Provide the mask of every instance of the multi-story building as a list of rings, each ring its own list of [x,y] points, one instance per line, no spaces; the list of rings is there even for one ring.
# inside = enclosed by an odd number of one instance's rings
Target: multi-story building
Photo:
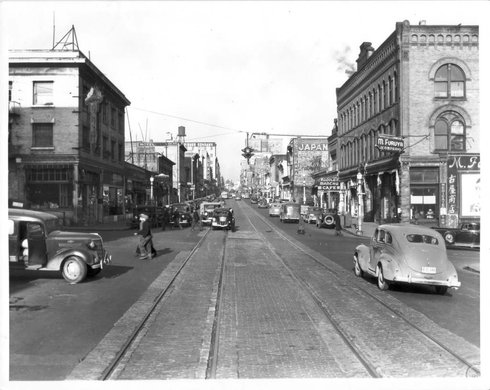
[[[67,223],[91,221],[103,222],[105,218],[123,215],[127,176],[126,164],[124,160],[125,107],[131,103],[118,88],[78,49],[74,50],[9,50],[9,104],[11,108],[9,118],[9,199],[20,201],[31,208],[58,211],[63,214]],[[135,188],[140,186],[134,183]]]
[[[437,221],[442,225],[455,225],[463,218],[479,218],[478,196],[474,188],[479,188],[479,26],[467,26],[427,25],[424,21],[415,26],[405,21],[396,24],[395,30],[376,51],[368,41],[361,45],[356,72],[337,90],[339,175],[341,187],[341,204],[345,205],[343,211],[353,214],[360,212],[366,221],[380,222],[398,220],[407,221],[415,217],[420,222],[432,223]]]

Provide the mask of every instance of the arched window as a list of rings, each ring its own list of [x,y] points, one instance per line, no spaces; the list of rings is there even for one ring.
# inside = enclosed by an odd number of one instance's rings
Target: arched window
[[[393,80],[390,75],[388,79],[388,96],[389,100],[388,103],[390,107],[393,103]]]
[[[460,98],[465,97],[465,75],[461,68],[453,64],[445,64],[436,71],[434,80],[435,96],[441,98],[455,97]]]
[[[387,95],[387,89],[385,80],[383,80],[382,85],[382,91],[383,95],[382,102],[382,107],[384,110],[387,106],[387,100],[388,102]]]
[[[466,126],[461,116],[454,112],[445,112],[436,119],[434,131],[435,141],[435,147],[436,151],[466,151]]]

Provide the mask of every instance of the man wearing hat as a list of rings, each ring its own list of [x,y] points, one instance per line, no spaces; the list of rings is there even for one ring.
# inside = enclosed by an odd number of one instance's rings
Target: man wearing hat
[[[147,215],[142,213],[139,217],[140,217],[140,227],[139,231],[134,234],[139,235],[140,239],[139,244],[140,257],[139,258],[140,260],[151,259],[152,257],[152,236],[148,219],[150,218]]]

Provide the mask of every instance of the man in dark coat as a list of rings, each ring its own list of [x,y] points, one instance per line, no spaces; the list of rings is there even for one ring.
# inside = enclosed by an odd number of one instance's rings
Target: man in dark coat
[[[334,215],[335,231],[335,235],[338,236],[342,236],[342,230],[340,217],[337,211]]]
[[[153,255],[152,251],[153,247],[152,239],[152,235],[150,227],[149,218],[146,214],[140,214],[140,227],[139,231],[134,234],[139,236],[140,239],[139,244],[140,260],[152,259]]]

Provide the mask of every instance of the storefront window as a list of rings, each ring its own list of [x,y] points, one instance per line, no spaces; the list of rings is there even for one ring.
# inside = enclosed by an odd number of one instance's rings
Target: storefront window
[[[438,207],[437,195],[438,193],[438,186],[425,186],[421,187],[411,186],[411,218],[418,219],[434,219],[438,217],[437,213]]]

